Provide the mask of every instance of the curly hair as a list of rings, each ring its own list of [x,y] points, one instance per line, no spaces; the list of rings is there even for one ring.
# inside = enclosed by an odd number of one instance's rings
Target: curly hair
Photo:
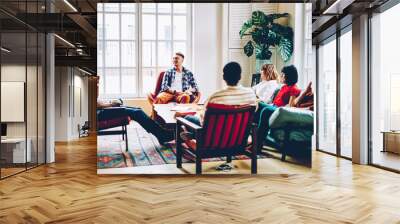
[[[292,86],[296,84],[298,81],[298,72],[295,66],[294,65],[291,65],[283,67],[281,71],[285,74],[285,84],[289,85],[287,86]]]
[[[230,62],[226,64],[223,69],[223,78],[229,86],[236,86],[240,80],[241,78],[241,74],[242,70],[240,64],[236,62]]]

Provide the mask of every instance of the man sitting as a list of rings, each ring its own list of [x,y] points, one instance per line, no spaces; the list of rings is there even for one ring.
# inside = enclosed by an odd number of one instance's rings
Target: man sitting
[[[206,109],[208,103],[212,103],[230,105],[256,105],[257,98],[254,92],[251,88],[247,88],[242,86],[238,84],[241,78],[241,66],[236,62],[230,62],[224,66],[223,71],[223,78],[227,85],[227,87],[221,90],[214,93],[206,100],[205,105]],[[195,115],[191,115],[185,116],[185,120],[186,119],[196,124],[201,126],[203,122],[205,112],[204,110]],[[188,140],[194,138],[193,133],[189,132],[183,125],[182,130],[180,137],[184,140]],[[233,168],[232,163],[224,163],[215,168],[218,170],[229,170]]]
[[[230,105],[256,105],[257,98],[254,92],[251,88],[244,87],[238,84],[241,78],[241,66],[236,62],[230,62],[224,66],[223,71],[223,78],[227,85],[227,87],[214,93],[206,100],[205,105],[206,109],[208,103],[212,103]],[[196,124],[201,125],[204,117],[204,110],[195,115],[191,115],[185,116],[185,120],[186,119]]]
[[[174,101],[178,103],[192,103],[195,99],[198,91],[198,87],[191,71],[184,67],[183,68],[184,55],[178,51],[173,58],[174,68],[169,69],[165,72],[161,86],[161,90],[156,98],[155,103],[158,104],[165,104]]]
[[[127,114],[131,119],[137,122],[148,132],[152,134],[156,137],[160,144],[164,144],[167,142],[174,140],[174,132],[163,128],[155,121],[150,118],[141,108],[131,107],[124,107]],[[97,103],[97,108],[100,109],[112,107],[119,107],[123,104],[122,100],[107,102],[98,100]]]

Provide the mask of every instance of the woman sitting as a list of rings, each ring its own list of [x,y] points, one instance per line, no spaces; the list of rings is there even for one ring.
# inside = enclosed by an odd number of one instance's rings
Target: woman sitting
[[[298,77],[298,73],[296,68],[293,64],[289,66],[282,67],[280,80],[284,84],[277,93],[273,99],[271,104],[263,102],[259,103],[258,111],[259,117],[258,124],[259,136],[262,140],[264,135],[265,136],[269,129],[269,119],[274,111],[279,107],[287,106],[295,107],[298,103],[298,96],[300,95],[301,91],[297,86]]]
[[[278,79],[278,73],[275,68],[273,64],[264,64],[261,68],[260,75],[261,73],[261,79],[262,81],[258,84],[252,87],[252,88],[255,92],[258,98],[263,101],[266,102],[271,98],[275,90],[280,87],[280,85],[277,79]]]

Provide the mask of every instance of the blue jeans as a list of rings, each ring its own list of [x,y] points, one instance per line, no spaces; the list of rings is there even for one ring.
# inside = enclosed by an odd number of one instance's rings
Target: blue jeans
[[[163,128],[155,121],[150,118],[141,108],[133,107],[116,107],[110,109],[106,108],[103,110],[101,109],[97,110],[97,119],[101,120],[105,120],[112,119],[118,117],[125,116],[129,116],[133,120],[137,122],[148,132],[154,135],[157,139],[161,140],[169,140],[174,133]]]
[[[165,129],[161,127],[158,123],[149,117],[141,108],[133,107],[125,107],[126,111],[129,117],[133,120],[137,122],[148,132],[159,138],[166,134]]]
[[[197,125],[201,126],[201,124],[200,119],[196,116],[190,115],[186,115],[184,118],[189,121]]]
[[[269,131],[269,120],[271,116],[273,113],[277,108],[275,105],[271,104],[267,104],[263,102],[261,102],[260,101],[258,110],[256,113],[256,120],[258,117],[258,135],[259,143],[262,144],[262,143]]]

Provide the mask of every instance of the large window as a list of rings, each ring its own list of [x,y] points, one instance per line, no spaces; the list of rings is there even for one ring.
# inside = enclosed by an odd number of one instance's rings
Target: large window
[[[156,79],[158,74],[172,65],[172,57],[173,53],[179,51],[185,54],[185,64],[189,66],[191,61],[190,57],[191,53],[190,47],[191,33],[190,18],[191,5],[186,3],[103,3],[98,3],[98,71],[100,78],[100,98],[127,98],[143,96],[154,89]]]
[[[352,33],[351,29],[340,36],[340,154],[345,157],[352,158]]]
[[[332,153],[336,153],[336,129],[336,98],[337,94],[336,87],[336,79],[337,75],[336,68],[336,38],[324,44],[319,46],[318,51],[318,90],[319,94],[318,95],[318,149]]]
[[[321,44],[318,49],[318,137],[317,141],[319,150],[331,153],[341,157],[352,158],[352,29],[351,25],[338,32],[341,35],[333,36]]]
[[[371,20],[372,24],[372,39],[371,57],[372,61],[371,86],[371,97],[370,101],[371,115],[370,113],[372,123],[371,127],[372,147],[372,163],[381,166],[397,170],[400,170],[400,137],[399,133],[400,127],[400,103],[399,99],[400,91],[400,70],[398,56],[400,49],[400,34],[396,28],[400,17],[400,3],[384,12],[373,16]]]

